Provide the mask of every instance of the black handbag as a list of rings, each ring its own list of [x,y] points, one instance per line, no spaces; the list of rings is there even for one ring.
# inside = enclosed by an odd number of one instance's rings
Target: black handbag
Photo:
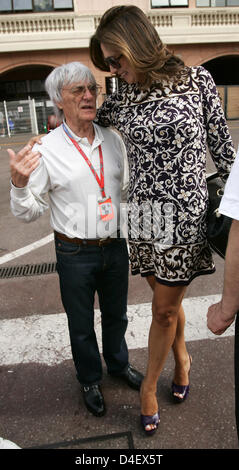
[[[228,240],[228,237],[232,221],[231,218],[219,213],[219,210],[218,210],[224,190],[224,185],[217,172],[207,177],[207,185],[209,197],[209,204],[207,216],[207,236],[209,244],[213,251],[223,258],[225,258],[225,254]]]

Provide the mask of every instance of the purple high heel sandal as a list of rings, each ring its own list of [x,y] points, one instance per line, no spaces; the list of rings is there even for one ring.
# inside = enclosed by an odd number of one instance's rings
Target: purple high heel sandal
[[[153,415],[140,415],[141,420],[141,424],[146,435],[148,436],[152,436],[156,431],[158,427],[160,420],[160,416],[159,412],[158,412]],[[146,427],[149,425],[154,425],[155,427],[151,429],[147,430]]]
[[[172,386],[172,393],[173,399],[175,403],[181,403],[186,400],[187,397],[189,393],[189,389],[190,389],[189,385],[185,386],[176,385],[173,381]],[[181,396],[176,395],[176,394],[180,394]]]
[[[189,394],[190,387],[189,384],[185,386],[181,385],[178,385],[173,382],[172,383],[172,396],[175,403],[181,403],[185,401]],[[192,358],[189,354],[190,366],[190,367],[188,375],[190,374],[190,371],[192,362]],[[175,395],[178,394],[182,396]]]

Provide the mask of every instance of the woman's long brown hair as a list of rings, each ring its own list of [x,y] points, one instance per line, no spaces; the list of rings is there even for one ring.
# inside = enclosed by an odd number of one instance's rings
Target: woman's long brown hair
[[[182,70],[185,66],[183,61],[168,50],[161,40],[156,30],[148,18],[141,9],[135,6],[117,6],[111,8],[105,12],[95,33],[92,37],[90,43],[90,50],[91,60],[97,68],[103,71],[110,71],[104,60],[100,45],[102,43],[115,50],[117,55],[123,54],[128,60],[131,66],[135,71],[138,76],[142,77],[141,84],[143,88],[149,86],[155,81],[169,80],[177,81]]]

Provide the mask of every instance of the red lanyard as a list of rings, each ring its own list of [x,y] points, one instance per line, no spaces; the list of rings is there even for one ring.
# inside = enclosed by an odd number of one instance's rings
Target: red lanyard
[[[101,190],[102,196],[104,199],[106,196],[104,188],[104,172],[103,159],[103,155],[101,145],[99,147],[100,168],[100,179],[99,177],[91,162],[78,144],[71,135],[68,130],[63,123],[63,128],[66,133],[74,145],[80,153],[85,160],[99,185]]]

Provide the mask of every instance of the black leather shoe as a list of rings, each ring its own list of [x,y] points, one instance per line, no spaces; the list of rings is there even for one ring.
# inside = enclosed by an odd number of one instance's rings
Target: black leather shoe
[[[93,385],[91,386],[84,386],[82,390],[84,402],[88,410],[89,411],[93,414],[98,417],[102,416],[106,413],[106,409],[103,396],[99,385]]]
[[[117,377],[121,378],[132,388],[136,390],[140,390],[141,385],[143,378],[144,378],[142,374],[135,369],[129,364],[128,364],[122,373],[118,374]]]

